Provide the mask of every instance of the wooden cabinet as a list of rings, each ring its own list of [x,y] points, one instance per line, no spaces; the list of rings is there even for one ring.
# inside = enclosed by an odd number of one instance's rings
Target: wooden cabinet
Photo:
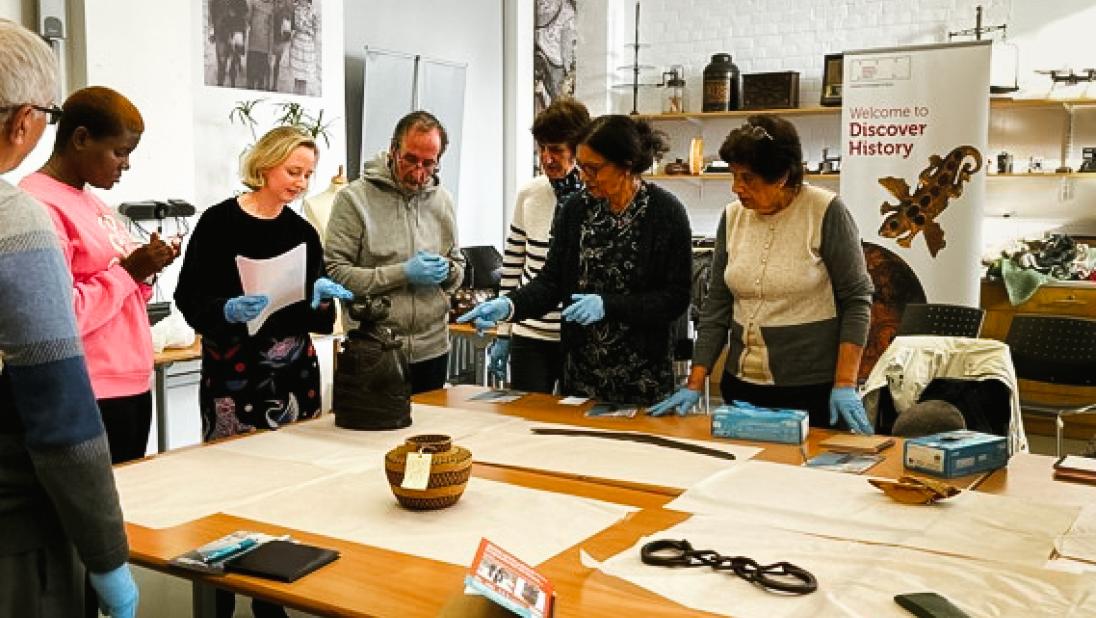
[[[1016,306],[1011,305],[1002,281],[985,281],[981,282],[981,300],[980,305],[986,312],[981,334],[982,337],[1004,340],[1010,327],[1013,316],[1018,313],[1027,313],[1084,317],[1096,318],[1096,283],[1086,282],[1062,282],[1041,286],[1032,298],[1026,302]]]
[[[1041,286],[1027,302],[1014,306],[1009,302],[1003,282],[983,280],[981,284],[981,306],[986,312],[981,333],[982,337],[1005,341],[1013,317],[1017,314],[1041,314],[1096,318],[1096,283],[1086,282],[1062,282]],[[1096,402],[1096,388],[1059,386],[1025,380],[1019,380],[1021,399],[1064,405],[1085,405]],[[1096,414],[1069,418],[1065,425],[1066,437],[1089,440],[1096,431]],[[1054,436],[1054,425],[1051,419],[1025,415],[1025,428],[1029,433]]]

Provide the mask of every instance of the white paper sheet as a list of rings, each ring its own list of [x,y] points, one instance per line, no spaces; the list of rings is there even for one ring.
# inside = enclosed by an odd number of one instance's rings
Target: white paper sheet
[[[433,406],[412,404],[412,425],[404,429],[379,431],[362,431],[335,427],[333,413],[311,421],[284,426],[276,431],[211,445],[207,449],[287,461],[306,463],[334,471],[360,471],[383,464],[384,453],[401,444],[409,437],[422,434],[439,434],[451,436],[454,444],[465,446],[464,439],[475,433],[489,431],[494,427],[511,422],[511,418],[488,412],[464,410],[456,411]],[[473,451],[473,460],[478,459]]]
[[[699,514],[720,514],[801,532],[866,542],[881,543],[983,559],[1010,561],[1042,566],[1050,556],[1056,538],[1070,529],[1079,512],[1078,507],[1040,504],[1011,498],[968,491],[935,505],[906,505],[893,501],[868,483],[865,477],[763,462],[743,462],[700,482],[665,507]]]
[[[865,544],[802,534],[727,516],[695,517],[640,541],[632,547],[600,564],[589,558],[587,564],[691,608],[739,618],[811,618],[824,616],[905,617],[910,615],[893,601],[894,594],[935,591],[972,616],[1012,616],[1035,617],[1096,615],[1096,574],[1077,575],[1041,568],[939,555],[903,548]],[[687,539],[696,549],[711,549],[728,556],[747,556],[763,564],[786,560],[811,572],[819,582],[819,590],[803,597],[769,593],[726,572],[720,573],[707,568],[670,569],[645,565],[640,561],[640,549],[647,541],[664,538]]]
[[[470,565],[481,537],[485,537],[528,563],[536,565],[611,525],[636,509],[630,507],[556,493],[525,488],[472,477],[461,500],[452,507],[435,511],[410,511],[399,506],[388,485],[383,468],[368,471],[342,474],[225,510],[230,514],[460,565]]]
[[[254,259],[241,256],[235,256],[244,295],[264,294],[269,298],[269,303],[256,318],[247,322],[249,335],[255,335],[270,315],[282,308],[305,299],[306,265],[307,252],[305,242],[280,255],[266,259]]]
[[[537,427],[591,431],[587,428],[515,419],[510,423],[467,437],[462,444],[471,450],[476,461],[668,487],[687,488],[713,474],[755,456],[763,449],[716,441],[702,441],[666,436],[677,442],[699,445],[735,455],[737,460],[733,461],[653,444],[580,436],[535,435],[530,429]]]
[[[169,527],[216,513],[234,505],[250,501],[331,475],[332,471],[308,463],[259,457],[217,449],[197,448],[157,456],[153,459],[115,468],[114,472],[125,521],[151,528]]]

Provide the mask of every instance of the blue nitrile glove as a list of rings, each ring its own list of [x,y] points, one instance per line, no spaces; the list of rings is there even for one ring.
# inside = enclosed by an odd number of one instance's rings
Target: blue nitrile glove
[[[563,310],[562,317],[567,321],[576,322],[581,325],[586,326],[602,320],[605,316],[604,303],[600,295],[594,294],[572,294],[571,298],[574,302]]]
[[[478,332],[482,335],[483,331],[493,327],[497,322],[505,319],[512,313],[511,301],[503,297],[481,303],[468,312],[458,317],[457,322],[462,323],[473,321]]]
[[[449,272],[449,264],[446,259],[436,254],[424,251],[420,251],[402,265],[410,283],[417,285],[425,285],[438,284],[444,281]]]
[[[500,383],[505,381],[507,377],[507,366],[510,348],[510,339],[506,337],[499,337],[488,347],[489,359],[489,370],[496,378]]]
[[[325,277],[320,277],[314,282],[311,306],[312,309],[317,309],[322,301],[327,299],[336,298],[346,300],[353,300],[354,294],[341,285]]]
[[[103,613],[114,618],[135,618],[138,606],[139,592],[130,570],[129,563],[124,563],[108,573],[100,573],[88,572],[90,583],[98,596],[99,606]]]
[[[672,411],[678,415],[683,416],[688,414],[699,402],[701,396],[700,392],[683,386],[667,398],[647,409],[647,415],[655,417],[662,416]]]
[[[224,315],[227,321],[231,323],[242,323],[255,319],[269,303],[269,297],[260,293],[259,295],[244,295],[232,298],[227,301],[224,308]]]
[[[846,423],[852,432],[867,435],[873,435],[873,429],[868,420],[864,406],[854,387],[834,387],[831,392],[829,400],[830,418],[831,426],[837,424],[838,414]]]

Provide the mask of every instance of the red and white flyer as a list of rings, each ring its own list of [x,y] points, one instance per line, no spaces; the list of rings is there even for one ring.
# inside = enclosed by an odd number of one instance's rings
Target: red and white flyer
[[[466,579],[466,593],[480,594],[524,618],[544,618],[550,616],[554,595],[551,583],[532,567],[484,538],[480,543]]]

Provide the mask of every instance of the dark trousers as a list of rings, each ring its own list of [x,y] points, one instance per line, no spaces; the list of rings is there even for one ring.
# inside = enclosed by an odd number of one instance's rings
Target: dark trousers
[[[832,383],[796,386],[758,385],[740,380],[725,371],[720,384],[722,400],[728,404],[733,400],[743,401],[761,407],[798,409],[808,411],[810,425],[814,427],[839,429],[849,431],[847,424],[839,417],[837,425],[830,427],[829,397],[833,387]]]
[[[287,614],[284,607],[265,601],[257,599],[251,599],[252,613],[255,618],[286,618]],[[235,610],[235,600],[236,595],[232,592],[218,589],[215,594],[216,614],[216,618],[231,618]]]
[[[10,555],[0,555],[0,616],[16,616],[30,618],[45,618],[79,616],[84,604],[84,570],[77,557],[73,546],[69,542],[61,541],[55,545]]]
[[[560,346],[559,342],[519,336],[512,336],[510,346],[510,376],[512,388],[522,391],[547,393],[552,394],[560,377],[561,367]]]
[[[105,428],[113,464],[128,462],[145,456],[149,436],[152,410],[152,397],[150,391],[136,395],[113,398],[98,399],[97,401]]]
[[[443,388],[446,380],[448,369],[448,355],[446,354],[434,358],[418,362],[410,363],[411,392],[414,394]]]

